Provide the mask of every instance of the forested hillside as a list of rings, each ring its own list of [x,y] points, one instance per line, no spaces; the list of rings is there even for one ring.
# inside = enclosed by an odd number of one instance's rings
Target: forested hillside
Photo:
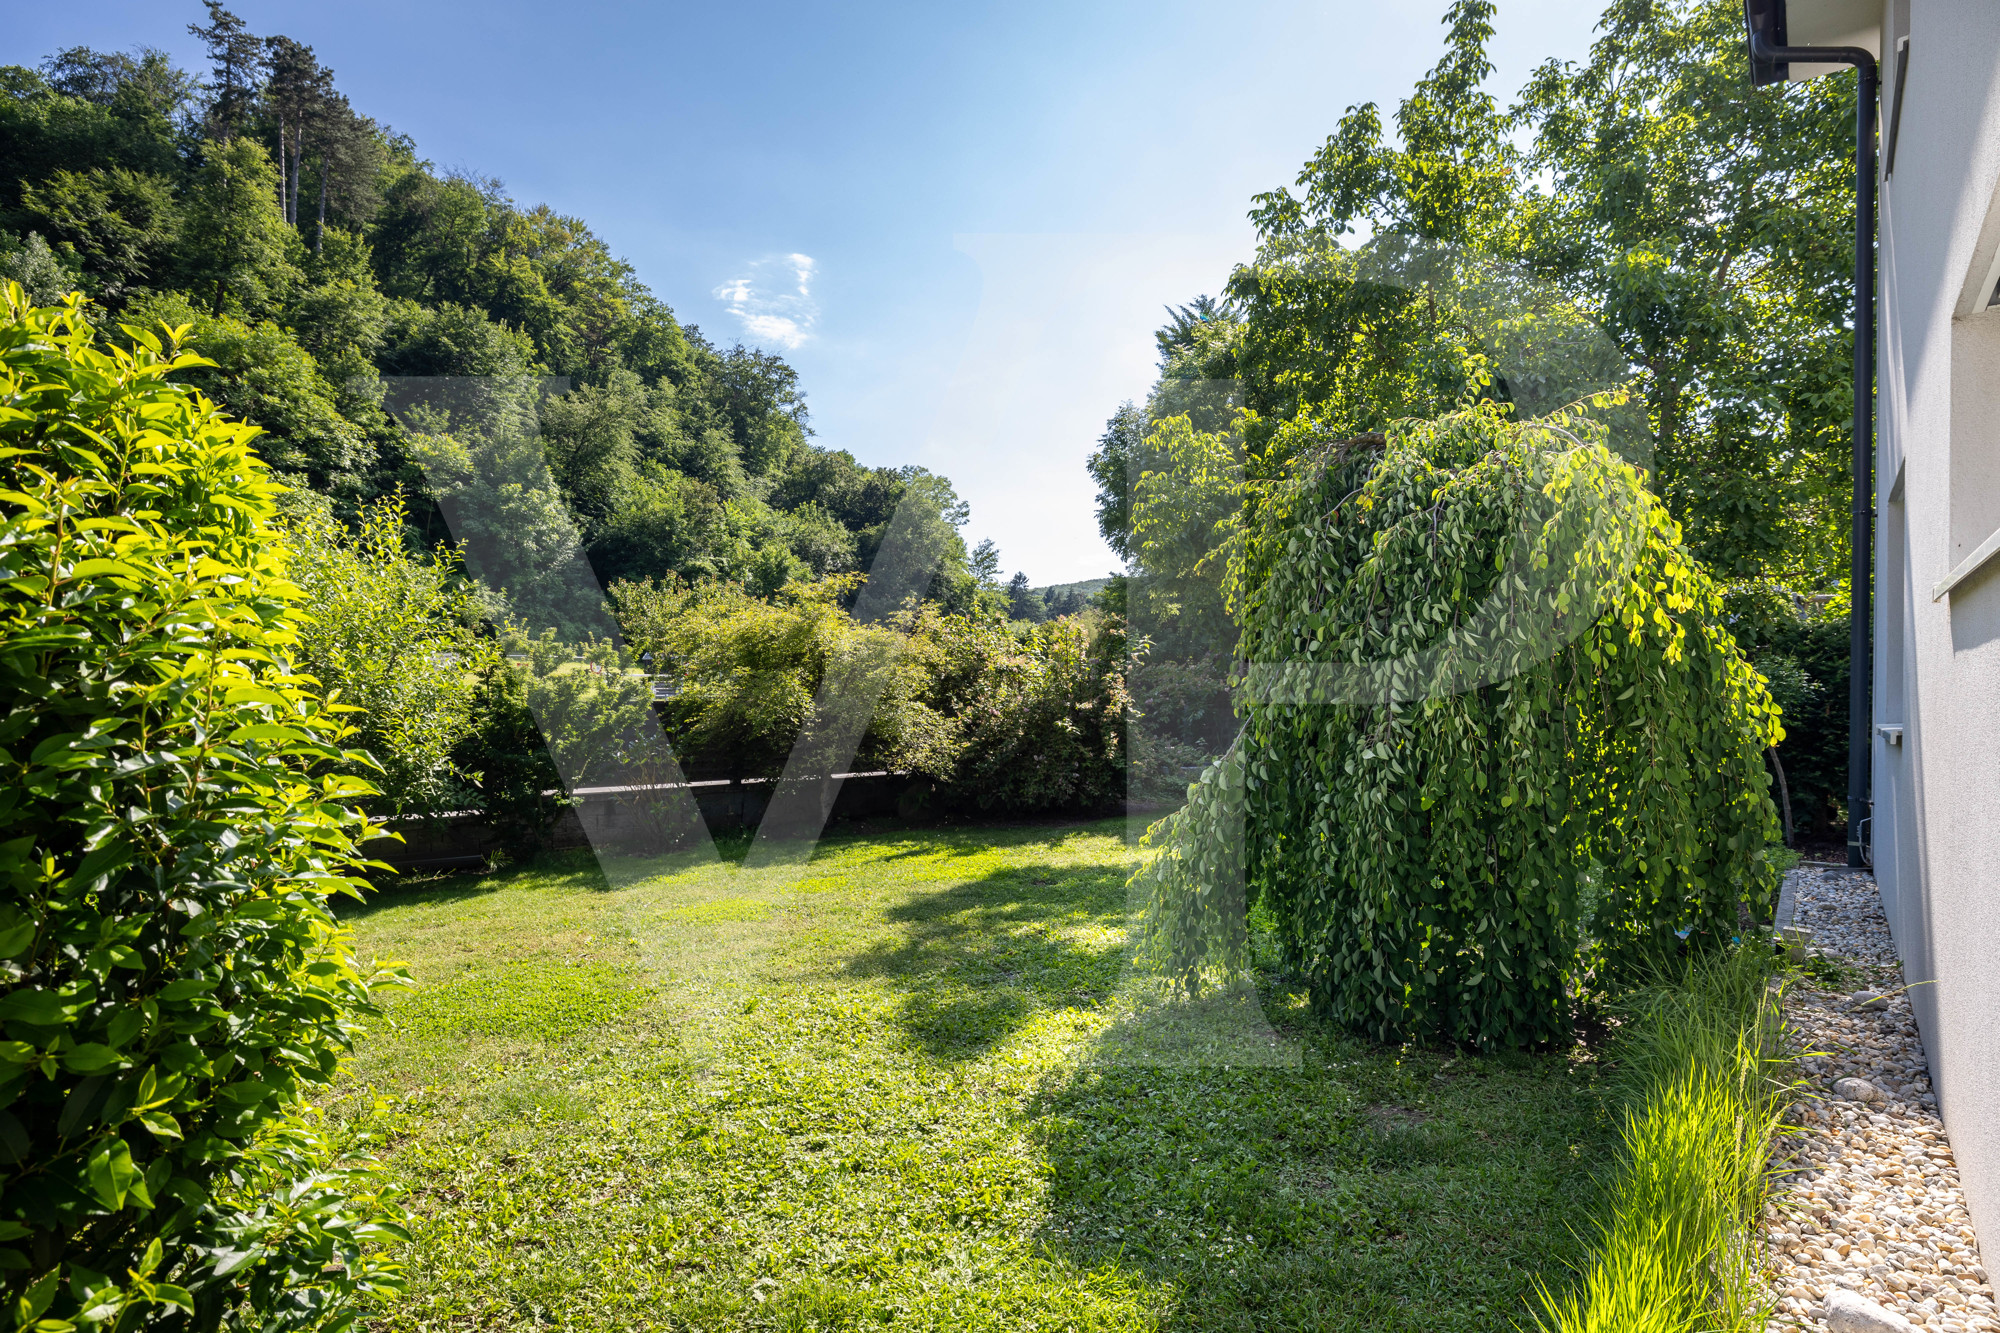
[[[900,663],[855,762],[911,772],[920,806],[1011,811],[1097,808],[1125,782],[1123,625],[1074,594],[1049,600],[1004,586],[991,542],[969,554],[959,532],[969,513],[946,479],[917,468],[868,467],[814,442],[796,371],[776,354],[713,343],[673,314],[581,219],[513,200],[497,180],[435,170],[413,141],[355,107],[304,41],[254,32],[216,0],[190,29],[208,50],[205,70],[181,70],[161,51],[61,50],[35,68],[0,68],[0,271],[42,307],[82,294],[86,325],[130,344],[165,325],[212,364],[173,373],[261,431],[253,446],[288,487],[274,531],[310,608],[295,655],[302,670],[355,706],[352,773],[376,787],[370,809],[410,817],[478,810],[528,848],[547,832],[570,790],[656,722],[691,773],[774,777],[811,720],[828,667],[889,637]],[[922,603],[895,611],[895,627],[857,623],[851,608],[897,513],[900,580]],[[609,599],[576,578],[583,555]]]
[[[899,499],[914,486],[947,518],[962,524],[966,512],[946,481],[915,468],[870,468],[815,444],[794,368],[761,349],[718,346],[676,317],[580,218],[513,200],[498,180],[435,170],[414,141],[353,106],[308,43],[254,32],[212,0],[193,29],[210,55],[207,70],[179,70],[162,51],[62,50],[36,68],[0,67],[0,270],[44,304],[80,288],[111,323],[191,325],[190,342],[218,366],[186,376],[222,404],[266,430],[259,449],[310,504],[352,523],[369,503],[403,492],[416,546],[447,538],[429,486],[384,405],[384,378],[446,376],[552,377],[540,416],[548,461],[599,578],[718,578],[768,596],[791,582],[865,568]],[[930,595],[949,609],[968,609],[978,587],[954,536]]]

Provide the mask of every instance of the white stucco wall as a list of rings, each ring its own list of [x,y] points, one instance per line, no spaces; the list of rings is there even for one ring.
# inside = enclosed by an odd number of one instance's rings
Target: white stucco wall
[[[1938,600],[1932,590],[2000,521],[2000,310],[1967,312],[2000,246],[2000,3],[1995,0],[1890,0],[1884,78],[1894,74],[1896,41],[1907,34],[1910,46],[1895,172],[1882,184],[1875,723],[1904,725],[1904,743],[1893,747],[1878,730],[1874,744],[1874,847],[1876,869],[1977,1229],[1989,1242],[2000,1233],[2000,559],[1992,560]],[[1895,89],[1884,86],[1884,135]]]

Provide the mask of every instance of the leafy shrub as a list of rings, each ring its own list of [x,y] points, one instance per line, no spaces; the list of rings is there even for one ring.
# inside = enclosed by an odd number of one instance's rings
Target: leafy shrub
[[[0,912],[0,1284],[16,1327],[292,1328],[345,1326],[368,1298],[397,1282],[374,1242],[400,1236],[378,1177],[339,1160],[297,1108],[302,1094],[330,1079],[373,1001],[324,899],[359,887],[352,847],[371,830],[349,803],[369,787],[341,773],[343,727],[294,668],[299,591],[282,578],[272,483],[248,444],[256,432],[165,377],[196,362],[143,335],[131,352],[99,345],[79,306],[37,311],[8,283],[0,329],[0,710],[0,870],[10,889]]]
[[[1148,827],[1141,843],[1150,853],[1133,876],[1134,899],[1151,907],[1142,918],[1140,953],[1143,969],[1185,991],[1224,987],[1244,979],[1250,962],[1246,871],[1245,750],[1241,736],[1221,758],[1208,765],[1193,784],[1184,784],[1185,805]]]
[[[516,633],[507,636],[508,670],[519,674],[523,702],[539,727],[555,769],[566,788],[662,782],[668,775],[655,767],[661,760],[661,732],[650,716],[654,693],[646,675],[616,645],[599,639],[570,645],[551,632],[532,640]]]
[[[452,752],[454,769],[470,776],[477,790],[477,807],[511,853],[527,855],[543,848],[548,833],[569,801],[560,788],[560,778],[528,702],[528,674],[513,664],[497,658],[487,663],[476,677],[471,711],[476,724]]]
[[[187,344],[204,358],[179,376],[234,413],[261,426],[259,454],[274,467],[319,490],[351,493],[357,487],[357,474],[374,462],[373,445],[338,409],[337,392],[312,357],[288,332],[269,322],[253,324],[226,314],[210,314],[179,293],[162,293],[135,301],[125,316],[135,326],[187,328]]]
[[[1384,1035],[1430,1031],[1485,1045],[1549,1041],[1566,1033],[1565,989],[1576,949],[1576,880],[1595,861],[1606,889],[1595,926],[1605,964],[1627,970],[1674,952],[1684,932],[1729,939],[1741,898],[1756,902],[1775,885],[1763,852],[1776,827],[1761,751],[1776,737],[1775,707],[1723,628],[1717,591],[1682,547],[1671,519],[1585,419],[1514,425],[1493,409],[1473,409],[1395,431],[1383,451],[1334,449],[1267,510],[1250,537],[1246,656],[1283,664],[1248,692],[1250,817],[1282,836],[1259,844],[1252,876],[1284,923],[1288,945],[1320,1001],[1349,1023]]]
[[[1786,772],[1797,831],[1804,837],[1839,841],[1846,821],[1850,630],[1845,599],[1802,598],[1769,580],[1734,584],[1725,598],[1732,633],[1761,673],[1769,678],[1771,693],[1784,709],[1785,735],[1776,750]]]
[[[863,768],[909,769],[937,764],[937,749],[949,740],[949,724],[920,697],[931,647],[923,635],[900,636],[889,627],[858,624],[839,603],[860,581],[849,574],[811,583],[792,583],[774,600],[763,601],[731,585],[709,582],[691,588],[675,580],[614,585],[611,594],[633,650],[650,656],[650,669],[677,682],[677,695],[660,709],[669,737],[689,773],[737,778],[780,775],[795,745],[814,719],[814,700],[829,670],[864,661],[887,663],[877,681],[882,690],[853,762]]]
[[[372,801],[383,813],[428,815],[465,808],[476,800],[452,758],[454,749],[473,731],[481,675],[500,654],[491,637],[480,632],[477,591],[461,576],[455,551],[442,546],[431,561],[414,557],[405,546],[406,512],[399,496],[363,509],[358,531],[350,532],[322,510],[308,510],[288,527],[289,573],[304,591],[307,620],[300,628],[299,666],[344,704],[358,707],[356,742],[373,757],[379,796]]]
[[[860,577],[844,575],[808,583],[794,581],[768,602],[727,584],[684,585],[674,580],[615,584],[610,592],[632,650],[650,657],[650,670],[675,680],[678,693],[659,709],[674,749],[692,775],[777,776],[815,720],[815,701],[830,670],[866,674],[877,693],[853,767],[915,773],[931,778],[937,800],[950,809],[1019,812],[1089,808],[1123,794],[1124,641],[1111,618],[1097,614],[1036,625],[945,613],[933,604],[908,609],[884,625],[860,625],[841,605]]]
[[[934,635],[937,676],[924,696],[934,709],[954,720],[952,747],[935,751],[918,766],[938,778],[938,795],[945,804],[963,809],[1017,813],[1089,809],[1124,795],[1126,771],[1123,745],[1128,702],[1124,679],[1124,640],[1100,616],[1072,617],[1040,624],[987,621],[925,613],[914,629]]]

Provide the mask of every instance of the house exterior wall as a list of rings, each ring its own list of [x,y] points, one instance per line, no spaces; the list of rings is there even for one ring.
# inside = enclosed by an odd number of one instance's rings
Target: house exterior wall
[[[1977,1229],[1986,1237],[2000,1235],[2000,557],[1989,560],[1939,598],[1933,591],[2000,526],[2000,308],[1985,309],[1985,284],[2000,246],[2000,5],[1993,0],[1890,0],[1884,17],[1882,121],[1886,145],[1898,40],[1910,38],[1894,172],[1880,183],[1880,331],[1872,841],[1875,869]],[[1891,744],[1882,726],[1903,726],[1902,744]]]

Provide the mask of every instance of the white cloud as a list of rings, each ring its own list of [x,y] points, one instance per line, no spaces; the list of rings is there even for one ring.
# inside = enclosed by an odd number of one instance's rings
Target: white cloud
[[[738,320],[748,340],[794,351],[812,336],[819,312],[810,290],[816,266],[813,257],[798,252],[784,255],[768,256],[750,262],[745,273],[716,287],[713,294]]]

